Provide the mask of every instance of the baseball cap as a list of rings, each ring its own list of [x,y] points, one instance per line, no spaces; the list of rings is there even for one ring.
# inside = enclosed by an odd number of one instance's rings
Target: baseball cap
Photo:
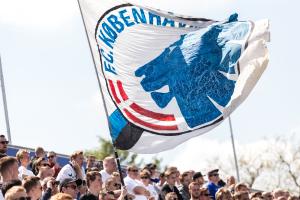
[[[75,180],[77,179],[67,178],[62,180],[61,179],[59,186],[60,192],[62,188],[63,187],[70,183],[76,183],[77,186],[80,186],[82,184],[82,180],[80,179]]]

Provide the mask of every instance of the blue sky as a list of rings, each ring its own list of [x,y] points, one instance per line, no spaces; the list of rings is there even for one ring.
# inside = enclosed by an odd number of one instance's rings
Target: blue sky
[[[98,145],[97,136],[108,137],[108,133],[105,116],[87,41],[76,0],[0,0],[0,51],[5,79],[12,138],[13,144],[31,147],[42,146],[46,149],[68,154],[78,149],[89,149]],[[241,149],[243,144],[254,143],[265,137],[269,138],[281,135],[300,132],[300,96],[299,92],[300,80],[299,75],[298,52],[300,29],[296,20],[300,18],[299,10],[300,4],[297,0],[278,1],[264,0],[241,1],[229,0],[224,1],[210,0],[187,0],[183,1],[161,0],[142,1],[132,0],[134,2],[182,14],[221,20],[236,12],[241,20],[257,20],[265,18],[270,19],[271,41],[268,46],[270,53],[270,62],[265,72],[253,91],[245,101],[232,115],[233,126],[236,140]],[[164,157],[172,153],[179,152],[185,156],[198,149],[202,152],[212,142],[226,143],[230,142],[228,121],[226,121],[211,132],[183,144],[175,149],[158,155]],[[5,134],[5,124],[1,100],[0,103],[0,132]],[[172,162],[179,165],[180,159],[174,158]],[[205,141],[205,145],[199,146],[197,142]]]

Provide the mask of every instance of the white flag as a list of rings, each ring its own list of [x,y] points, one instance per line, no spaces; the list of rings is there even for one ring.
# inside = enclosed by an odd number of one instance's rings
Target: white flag
[[[268,20],[264,20],[254,23],[250,21],[237,21],[237,14],[230,15],[229,19],[221,22],[203,18],[195,18],[176,15],[149,8],[136,6],[122,1],[110,0],[79,0],[84,20],[100,80],[108,113],[112,139],[116,148],[141,153],[156,153],[172,148],[189,139],[209,131],[221,123],[249,94],[265,69],[268,62],[268,52],[265,44],[269,39],[269,27]]]

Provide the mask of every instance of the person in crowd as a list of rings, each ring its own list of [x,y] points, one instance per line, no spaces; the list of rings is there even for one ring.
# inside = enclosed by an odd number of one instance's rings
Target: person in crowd
[[[199,200],[211,200],[211,194],[209,192],[208,188],[200,188],[200,196]]]
[[[18,179],[18,162],[16,158],[14,157],[7,156],[0,159],[0,171],[2,183],[3,184],[12,180]]]
[[[86,185],[86,180],[84,179],[83,178],[82,183],[79,187],[78,185],[78,191],[79,191],[77,199],[86,194],[88,190],[87,183]]]
[[[289,196],[288,200],[300,200],[299,196],[298,196],[292,195],[294,196]]]
[[[199,200],[200,196],[200,189],[201,185],[197,182],[191,182],[188,187],[189,189],[189,191],[191,198],[189,199],[194,200]]]
[[[131,165],[127,167],[127,176],[124,180],[125,185],[128,191],[128,193],[134,195],[136,200],[145,200],[149,198],[150,196],[150,192],[146,189],[140,181],[138,181],[139,174],[139,170],[136,166],[132,165]]]
[[[236,181],[234,176],[230,176],[227,178],[226,185],[228,187],[229,187],[236,184]]]
[[[156,184],[159,182],[159,179],[157,171],[157,165],[152,163],[150,163],[148,164],[143,168],[149,171],[151,175],[151,180],[150,178],[151,182],[152,182]]]
[[[36,176],[38,176],[42,181],[45,178],[49,176],[53,176],[54,175],[54,171],[50,166],[46,159],[44,158],[38,158],[35,162],[35,164],[34,164],[36,168],[35,171],[37,172]]]
[[[254,192],[250,193],[249,198],[252,199],[256,198],[261,199],[262,199],[262,192],[258,191],[256,192]]]
[[[53,151],[49,151],[47,154],[48,164],[49,162],[50,168],[53,168],[54,172],[54,177],[56,178],[58,174],[61,169],[61,167],[57,161],[57,156],[55,152]]]
[[[152,184],[151,177],[151,173],[147,170],[143,170],[140,174],[140,180],[143,184],[144,188],[150,192],[150,198],[153,197],[152,199],[154,200],[158,200],[159,196],[156,190]]]
[[[218,184],[220,180],[219,173],[218,174],[219,169],[215,169],[208,172],[208,179],[209,181],[207,187],[209,191],[209,193],[211,196],[212,200],[215,200],[215,195],[217,191],[220,187]]]
[[[171,168],[170,170],[170,168],[166,170],[165,174],[166,178],[166,182],[163,186],[161,190],[161,196],[164,200],[165,198],[165,196],[170,192],[175,192],[179,200],[184,200],[179,192],[178,188],[175,186],[177,177],[177,168],[176,170]]]
[[[19,179],[21,180],[25,178],[27,176],[34,176],[33,172],[32,171],[27,169],[27,167],[30,161],[30,156],[29,152],[25,149],[21,149],[17,151],[16,157],[20,165],[18,169],[19,175]]]
[[[117,200],[114,195],[114,192],[112,191],[105,191],[105,190],[101,192],[99,196],[99,200]]]
[[[86,171],[86,172],[90,169],[94,167],[96,167],[96,157],[93,155],[89,155],[87,156],[86,169],[85,167]]]
[[[7,146],[9,143],[10,142],[6,139],[5,135],[0,135],[0,158],[7,156]]]
[[[115,172],[117,170],[116,165],[115,158],[110,156],[105,158],[104,157],[103,164],[103,170],[100,171],[102,178],[103,183],[105,183],[108,178],[111,178],[113,172]]]
[[[45,152],[43,148],[41,147],[37,147],[35,150],[35,155],[31,160],[29,164],[29,166],[34,174],[36,175],[39,172],[34,171],[36,170],[36,165],[35,167],[36,161],[36,160],[40,158],[44,158],[45,156]]]
[[[235,192],[249,192],[249,189],[246,183],[237,183],[235,186],[235,190],[234,188]]]
[[[166,178],[164,172],[160,173],[159,177],[159,181],[156,185],[157,188],[161,191],[162,186],[165,184],[166,180]]]
[[[86,174],[86,178],[88,190],[87,193],[80,197],[82,198],[79,199],[86,199],[93,200],[97,200],[100,193],[102,189],[102,178],[100,173],[95,171],[91,171]]]
[[[11,200],[24,199],[24,200],[28,199],[28,198],[25,188],[21,186],[14,186],[8,190],[5,195],[5,200]]]
[[[67,178],[76,179],[74,180],[79,179],[83,180],[84,176],[82,168],[84,160],[83,151],[75,151],[70,157],[70,162],[63,167],[58,174],[56,178],[56,180],[61,181]]]
[[[249,195],[249,193],[245,191],[241,191],[243,192],[235,192],[235,193],[233,197],[234,200],[250,200]]]
[[[3,185],[10,181],[18,179],[18,162],[16,158],[8,156],[7,156],[0,158],[0,177],[1,183],[0,185]],[[3,199],[3,195],[1,190],[0,193],[0,199]]]
[[[166,171],[171,171],[175,172],[176,176],[175,185],[178,186],[180,185],[180,180],[179,179],[180,173],[178,169],[176,168],[178,167],[172,166],[170,167],[168,167]]]
[[[28,196],[29,198],[30,196],[31,200],[39,200],[41,198],[42,194],[42,187],[40,182],[40,178],[35,176],[28,176],[24,178],[22,182],[22,185],[25,189]]]
[[[73,199],[76,199],[79,191],[78,188],[82,183],[82,180],[80,179],[65,178],[60,181],[59,187],[59,191],[63,193],[69,194]]]
[[[41,200],[47,200],[51,198],[51,196],[52,196],[58,193],[58,188],[59,182],[55,180],[55,178],[50,176],[45,178],[44,178],[42,182],[42,195]]]
[[[43,178],[49,177],[53,177],[54,173],[54,172],[53,168],[51,168],[48,166],[42,166],[39,171],[38,175],[36,176],[38,177],[42,180],[41,181],[45,179]]]
[[[272,192],[265,191],[267,192],[263,192],[262,195],[262,199],[267,200],[272,200],[273,198]]]
[[[104,186],[105,190],[108,191],[114,191],[115,194],[118,193],[120,194],[121,187],[121,183],[119,183],[116,179],[112,177],[113,178],[108,178],[105,183]],[[119,196],[118,194],[117,196]]]
[[[176,193],[175,192],[171,192],[169,193],[165,196],[165,200],[178,200],[178,197]]]
[[[233,198],[230,191],[225,187],[220,188],[218,191],[217,191],[215,196],[216,198],[216,200],[232,200]]]
[[[204,174],[203,176],[201,172],[195,172],[192,177],[193,182],[195,182],[199,183],[201,187],[202,187],[205,182],[204,179]]]
[[[286,194],[284,190],[280,188],[276,188],[278,189],[273,190],[272,195],[273,195],[273,199],[276,200],[280,199],[281,197],[285,197],[283,198],[287,199]]]
[[[56,195],[52,196],[50,200],[74,200],[71,195],[64,193],[57,193]]]
[[[192,180],[190,178],[190,172],[186,171],[187,172],[184,172],[179,176],[180,184],[178,187],[178,189],[183,199],[184,200],[189,200],[191,198],[190,195],[189,191],[189,187],[188,187]]]
[[[12,188],[14,186],[22,186],[22,182],[18,179],[14,179],[16,180],[12,180],[8,182],[7,181],[4,185],[3,183],[1,190],[4,197],[6,193],[10,188]]]
[[[121,178],[119,173],[117,172],[113,172],[112,175],[111,179],[112,177],[117,183],[121,185]],[[123,178],[124,178],[124,177],[123,176]],[[121,187],[120,186],[120,188],[121,188]]]

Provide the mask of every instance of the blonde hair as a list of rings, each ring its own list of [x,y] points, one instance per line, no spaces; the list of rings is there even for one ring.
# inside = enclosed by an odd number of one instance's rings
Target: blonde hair
[[[62,193],[58,193],[56,194],[53,196],[52,196],[50,200],[73,200],[72,196],[68,195],[70,194]]]
[[[17,153],[16,152],[16,157],[19,163],[20,162],[22,161],[20,160],[24,158],[24,156],[25,153],[29,154],[29,151],[25,149],[19,149]]]
[[[16,199],[15,194],[16,196],[16,193],[20,192],[24,192],[25,195],[26,193],[26,191],[24,187],[20,186],[14,186],[8,190],[5,194],[5,200],[12,200]]]

